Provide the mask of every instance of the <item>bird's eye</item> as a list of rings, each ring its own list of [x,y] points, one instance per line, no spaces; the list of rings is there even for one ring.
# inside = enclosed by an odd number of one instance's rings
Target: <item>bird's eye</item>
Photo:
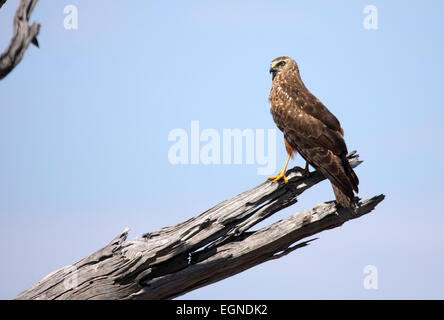
[[[279,66],[283,67],[284,65],[285,67],[286,63],[285,61],[281,61],[280,63],[279,61]]]

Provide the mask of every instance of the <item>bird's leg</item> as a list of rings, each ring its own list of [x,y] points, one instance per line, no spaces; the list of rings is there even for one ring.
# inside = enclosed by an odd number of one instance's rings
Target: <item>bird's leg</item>
[[[274,181],[272,182],[276,182],[280,180],[281,179],[283,179],[286,184],[288,181],[288,180],[285,175],[286,169],[288,165],[291,156],[290,153],[287,157],[285,164],[283,168],[278,175],[269,177],[268,179]]]
[[[305,177],[308,177],[310,174],[309,168],[309,164],[310,163],[306,162],[305,170],[304,173]]]

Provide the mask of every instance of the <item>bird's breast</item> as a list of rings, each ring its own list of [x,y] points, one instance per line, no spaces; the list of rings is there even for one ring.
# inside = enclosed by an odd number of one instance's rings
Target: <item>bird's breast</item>
[[[273,86],[269,95],[269,99],[271,106],[271,113],[276,124],[281,130],[290,122],[295,122],[293,121],[302,111],[294,102],[292,97],[279,86]]]

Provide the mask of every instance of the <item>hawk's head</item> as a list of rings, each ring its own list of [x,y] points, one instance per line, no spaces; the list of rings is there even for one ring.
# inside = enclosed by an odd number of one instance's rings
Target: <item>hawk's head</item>
[[[289,57],[283,56],[275,59],[271,62],[270,70],[269,70],[272,75],[272,79],[274,79],[277,75],[286,70],[292,70],[296,68],[297,71],[297,65],[295,61],[291,58]]]

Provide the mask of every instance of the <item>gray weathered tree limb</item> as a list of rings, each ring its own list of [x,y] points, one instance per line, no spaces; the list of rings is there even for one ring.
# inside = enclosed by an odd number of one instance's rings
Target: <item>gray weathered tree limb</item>
[[[301,168],[294,168],[288,171],[289,184],[266,182],[221,203],[199,215],[179,224],[148,233],[131,241],[126,242],[128,229],[124,231],[101,250],[70,266],[62,268],[50,274],[30,288],[18,295],[15,299],[170,299],[236,274],[266,261],[279,258],[307,244],[314,239],[302,240],[324,230],[337,227],[349,220],[357,218],[373,210],[377,204],[385,198],[383,194],[358,203],[356,207],[346,209],[337,206],[335,202],[322,203],[309,210],[301,211],[270,225],[255,231],[250,230],[253,226],[280,210],[294,204],[297,196],[307,189],[325,179],[319,172],[313,172],[306,178]],[[350,164],[355,167],[361,163],[355,152],[349,155]]]
[[[30,43],[32,43],[38,46],[37,37],[40,28],[39,24],[35,22],[30,26],[28,25],[30,16],[38,0],[21,0],[15,14],[13,24],[13,36],[9,46],[0,56],[0,80],[7,76],[12,70],[21,60]],[[0,0],[0,9],[6,1],[7,0]]]

